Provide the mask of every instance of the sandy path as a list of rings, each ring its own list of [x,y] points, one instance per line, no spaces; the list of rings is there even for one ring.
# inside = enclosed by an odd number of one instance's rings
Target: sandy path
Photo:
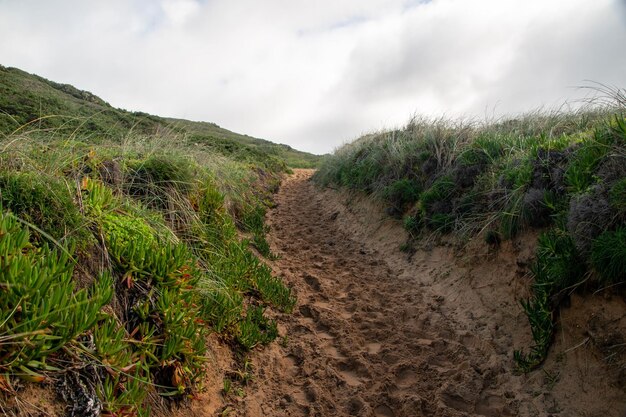
[[[397,249],[403,238],[398,227],[387,230],[372,229],[356,224],[334,194],[318,190],[309,179],[312,171],[299,170],[285,180],[276,198],[277,207],[269,213],[270,239],[274,252],[281,256],[271,267],[293,288],[299,300],[294,314],[279,316],[285,340],[257,353],[253,360],[257,371],[244,399],[236,405],[235,415],[258,416],[523,416],[573,415],[562,405],[579,408],[575,394],[569,401],[566,396],[579,389],[565,386],[561,395],[554,385],[547,387],[541,372],[536,377],[514,376],[511,372],[513,346],[529,342],[525,319],[517,304],[514,284],[501,284],[506,275],[514,276],[519,256],[510,256],[502,249],[501,258],[481,269],[468,268],[444,250],[418,252],[410,263]],[[593,390],[579,401],[597,412],[584,415],[604,415],[622,404],[595,405],[590,403],[599,395]],[[599,391],[607,394],[606,387],[598,387]],[[480,274],[480,281],[472,279],[475,274]],[[612,394],[619,400],[620,390]]]
[[[481,374],[480,364],[472,362],[472,351],[456,340],[442,317],[435,319],[437,300],[424,300],[420,288],[390,268],[380,254],[344,234],[335,224],[337,213],[328,210],[328,203],[308,180],[310,172],[298,171],[286,181],[277,197],[277,208],[270,214],[269,221],[276,252],[282,257],[273,266],[296,290],[299,302],[294,315],[281,318],[286,321],[287,345],[284,352],[269,359],[260,356],[258,367],[261,373],[258,391],[251,393],[245,401],[248,415],[393,416],[434,415],[454,416],[476,411],[484,415],[508,415],[504,401],[485,392],[484,387],[490,376]]]

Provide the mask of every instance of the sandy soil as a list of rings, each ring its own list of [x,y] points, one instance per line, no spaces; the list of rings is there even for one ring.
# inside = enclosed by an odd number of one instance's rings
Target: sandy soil
[[[622,297],[573,297],[572,308],[563,310],[560,330],[551,357],[542,369],[527,375],[513,375],[512,350],[529,345],[531,340],[527,322],[517,300],[527,292],[526,266],[532,257],[535,235],[505,244],[496,252],[474,241],[460,249],[444,242],[419,250],[409,259],[397,249],[406,237],[399,223],[384,217],[382,208],[366,199],[318,189],[309,179],[312,171],[300,170],[284,181],[276,200],[277,206],[268,216],[271,245],[280,258],[272,264],[274,271],[293,287],[299,300],[294,315],[280,315],[286,340],[254,354],[255,378],[246,390],[246,397],[231,406],[232,415],[263,416],[626,416],[624,362],[607,363],[607,353],[599,351],[597,339],[614,339],[626,333],[626,307]],[[590,319],[599,330],[590,332]]]

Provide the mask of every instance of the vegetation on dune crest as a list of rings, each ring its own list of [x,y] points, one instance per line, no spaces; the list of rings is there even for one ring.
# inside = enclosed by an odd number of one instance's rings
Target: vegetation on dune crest
[[[319,184],[339,186],[374,195],[388,204],[387,213],[402,219],[411,239],[401,249],[409,250],[413,242],[429,233],[455,233],[464,238],[482,235],[488,244],[497,245],[503,239],[510,239],[526,228],[546,229],[539,239],[535,262],[531,270],[534,280],[531,297],[521,303],[529,319],[535,344],[527,355],[517,350],[514,355],[520,370],[528,371],[540,365],[546,357],[555,329],[555,311],[565,297],[584,284],[617,289],[626,281],[624,260],[626,256],[626,117],[622,91],[612,91],[614,99],[609,106],[590,107],[573,113],[535,113],[515,119],[485,124],[463,121],[413,119],[405,128],[366,136],[340,148],[322,164],[313,179]]]
[[[11,82],[1,83],[0,150],[0,392],[6,400],[17,394],[21,381],[56,381],[61,394],[67,397],[70,415],[101,414],[115,416],[147,415],[151,406],[173,399],[180,401],[190,398],[201,388],[206,366],[206,336],[213,332],[243,355],[252,348],[269,343],[278,336],[277,325],[267,312],[290,312],[296,302],[291,290],[256,256],[273,257],[265,237],[267,228],[262,219],[281,178],[289,169],[283,159],[288,154],[270,151],[276,146],[250,138],[241,143],[227,136],[232,132],[219,130],[225,137],[215,143],[205,134],[201,139],[155,117],[100,108],[109,106],[93,95],[0,66],[0,75]],[[35,99],[77,114],[56,125],[57,119],[28,113]],[[26,80],[33,85],[20,98],[10,93]],[[128,118],[128,124],[115,122],[110,118]],[[219,148],[226,145],[237,148],[236,153]]]

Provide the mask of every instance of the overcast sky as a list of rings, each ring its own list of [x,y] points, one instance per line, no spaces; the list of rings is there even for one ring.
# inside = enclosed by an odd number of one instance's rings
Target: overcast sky
[[[626,0],[615,0],[149,0],[0,0],[0,62],[93,92],[117,107],[160,115],[215,122],[223,127],[317,153],[329,152],[342,143],[372,130],[403,125],[412,114],[484,117],[523,112],[543,106],[553,107],[583,94],[575,88],[590,80],[626,88]]]

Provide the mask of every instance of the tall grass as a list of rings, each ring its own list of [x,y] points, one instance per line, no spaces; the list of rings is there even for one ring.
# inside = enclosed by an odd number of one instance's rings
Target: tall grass
[[[0,339],[4,341],[0,364],[3,386],[9,386],[15,377],[43,382],[71,364],[72,369],[93,369],[97,372],[78,372],[85,385],[95,387],[92,400],[102,412],[118,415],[145,414],[156,395],[185,399],[200,387],[205,368],[205,335],[213,330],[244,352],[277,337],[276,323],[265,314],[267,308],[290,312],[295,301],[291,292],[250,249],[253,245],[263,254],[271,257],[262,218],[286,166],[273,155],[245,161],[230,158],[188,138],[171,132],[149,136],[131,133],[118,140],[86,138],[78,129],[71,136],[23,129],[0,140],[0,200],[5,232],[0,233],[0,247],[13,248],[19,235],[18,249],[3,251],[0,283],[9,303],[2,311]],[[65,304],[53,303],[51,311],[47,300],[24,296],[23,287],[14,284],[25,263],[40,263],[50,270],[63,270],[62,280],[54,287],[43,266],[32,273],[33,288],[57,288],[54,297],[64,300]],[[44,306],[48,321],[43,322],[25,302],[29,299]],[[88,298],[87,289],[74,292],[74,281],[78,286],[95,285]],[[22,313],[26,308],[34,316],[30,318]]]
[[[482,122],[471,120],[454,120],[413,118],[404,128],[367,135],[340,148],[331,157],[326,158],[313,179],[319,184],[337,186],[370,194],[389,205],[387,212],[403,220],[410,242],[432,234],[453,233],[463,238],[483,236],[486,242],[494,245],[529,228],[549,229],[538,241],[532,298],[522,303],[529,318],[535,343],[528,356],[517,350],[515,357],[521,369],[528,371],[541,364],[548,352],[555,326],[553,318],[564,292],[573,290],[582,282],[585,271],[591,270],[597,286],[624,284],[623,264],[625,212],[624,193],[626,177],[626,112],[623,89],[604,89],[600,100],[573,112],[539,111],[511,119]]]

